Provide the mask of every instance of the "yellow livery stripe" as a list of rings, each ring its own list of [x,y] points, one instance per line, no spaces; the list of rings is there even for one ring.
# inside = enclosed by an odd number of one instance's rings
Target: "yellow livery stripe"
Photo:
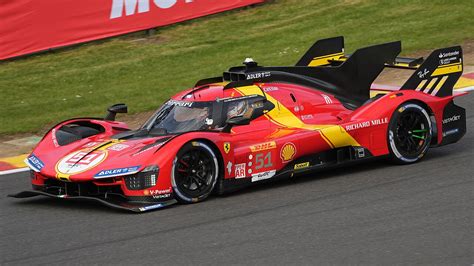
[[[270,95],[266,94],[266,98],[276,106],[276,107],[264,115],[274,123],[289,128],[294,128],[318,131],[320,131],[322,138],[333,148],[348,146],[361,146],[350,134],[346,132],[344,128],[338,125],[314,125],[306,124],[303,122],[282,104]],[[253,86],[248,86],[236,88],[241,94],[246,96],[251,95],[263,95],[262,91],[258,86],[252,85]]]
[[[463,70],[462,66],[463,65],[459,63],[457,64],[451,65],[441,66],[436,69],[435,70],[431,76],[436,76],[449,74],[457,72],[461,72]]]
[[[308,66],[312,67],[317,66],[326,65],[330,63],[329,61],[332,60],[336,60],[345,54],[342,52],[339,53],[337,53],[323,56],[317,57],[314,58],[308,65]]]

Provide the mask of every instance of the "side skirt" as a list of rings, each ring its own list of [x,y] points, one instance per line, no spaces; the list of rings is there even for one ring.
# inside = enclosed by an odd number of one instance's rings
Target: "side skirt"
[[[221,194],[229,193],[251,186],[252,184],[263,183],[271,181],[289,178],[295,176],[302,175],[322,170],[351,164],[375,158],[370,152],[369,150],[363,147],[353,147],[349,146],[318,153],[304,156],[296,159],[280,170],[271,178],[255,182],[254,183],[250,177],[239,179],[224,179],[222,183]]]

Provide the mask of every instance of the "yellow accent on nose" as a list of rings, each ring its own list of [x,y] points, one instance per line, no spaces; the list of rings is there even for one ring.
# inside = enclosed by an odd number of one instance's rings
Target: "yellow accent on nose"
[[[70,182],[70,178],[69,180],[70,175],[65,174],[61,173],[57,173],[56,177],[58,180]]]

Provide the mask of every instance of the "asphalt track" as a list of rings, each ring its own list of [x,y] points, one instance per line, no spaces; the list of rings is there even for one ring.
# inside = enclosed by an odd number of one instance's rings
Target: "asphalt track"
[[[7,194],[29,188],[28,177],[24,172],[0,177],[1,264],[146,264],[390,264],[471,265],[474,261],[474,197],[473,158],[474,128],[474,94],[459,98],[456,102],[468,110],[468,133],[459,143],[431,150],[422,162],[407,166],[396,166],[380,161],[334,170],[251,188],[223,197],[214,197],[200,204],[182,205],[143,214],[133,214],[113,210],[98,204],[85,202],[69,202],[40,197],[24,200],[6,198]]]

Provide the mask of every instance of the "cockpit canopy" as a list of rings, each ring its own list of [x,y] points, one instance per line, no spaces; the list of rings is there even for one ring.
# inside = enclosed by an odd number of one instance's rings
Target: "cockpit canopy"
[[[264,97],[260,95],[251,95],[247,96],[223,99],[219,99],[215,101],[187,101],[169,100],[158,109],[142,127],[142,129],[146,129],[150,132],[157,134],[173,134],[194,131],[222,130],[232,118],[238,117],[250,121],[255,119],[276,107]]]

